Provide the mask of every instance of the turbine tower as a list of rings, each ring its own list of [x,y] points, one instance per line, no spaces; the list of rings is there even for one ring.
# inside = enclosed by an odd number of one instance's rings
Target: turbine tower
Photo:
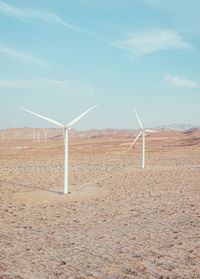
[[[47,142],[47,130],[45,130],[45,142]]]
[[[140,130],[138,134],[130,146],[128,150],[129,151],[134,145],[140,136],[142,135],[143,139],[142,157],[142,168],[146,167],[145,166],[145,135],[146,131],[148,133],[156,133],[157,131],[147,129],[143,128],[143,126],[135,108],[134,109],[135,113],[140,127]]]
[[[37,140],[39,143],[40,139],[40,131],[38,127],[37,136]]]
[[[97,105],[90,107],[89,109],[80,115],[70,122],[68,124],[64,125],[61,123],[51,119],[44,116],[31,111],[23,107],[19,107],[22,109],[29,113],[30,113],[36,116],[54,124],[63,128],[64,134],[64,146],[65,150],[64,155],[64,194],[68,194],[68,133],[71,128],[71,126],[75,124],[78,121],[90,111],[96,107]]]
[[[35,141],[35,128],[33,128],[33,141]]]

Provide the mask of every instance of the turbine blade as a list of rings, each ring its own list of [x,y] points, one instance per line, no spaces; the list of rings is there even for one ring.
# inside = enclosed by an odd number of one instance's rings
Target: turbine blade
[[[76,123],[78,121],[85,115],[90,111],[96,107],[97,106],[99,105],[94,105],[96,106],[93,106],[83,113],[67,124],[65,127],[69,127]]]
[[[142,133],[142,131],[139,132],[139,133],[132,143],[127,151],[128,152],[133,146],[136,142],[138,138],[139,138]]]
[[[141,128],[142,130],[143,128],[143,126],[139,117],[135,108],[134,109],[135,113],[138,121]]]
[[[158,133],[160,131],[153,130],[145,129],[145,132],[152,133]]]
[[[64,125],[56,121],[41,115],[31,111],[23,107],[19,107],[22,109],[27,112],[29,112],[29,113],[34,115],[47,121],[57,125],[63,128],[64,126]]]

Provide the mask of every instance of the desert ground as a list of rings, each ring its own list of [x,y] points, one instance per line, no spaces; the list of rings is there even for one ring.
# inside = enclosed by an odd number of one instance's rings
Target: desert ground
[[[71,192],[67,195],[63,195],[63,164],[64,148],[62,139],[36,142],[29,140],[0,141],[0,197],[1,209],[0,232],[1,245],[0,264],[0,279],[93,278],[111,279],[118,278],[174,278],[195,279],[200,278],[200,141],[198,136],[188,133],[178,133],[169,131],[146,137],[146,169],[141,169],[142,149],[141,140],[137,144],[130,152],[125,153],[132,141],[131,137],[105,136],[96,136],[89,138],[69,138],[69,187]]]

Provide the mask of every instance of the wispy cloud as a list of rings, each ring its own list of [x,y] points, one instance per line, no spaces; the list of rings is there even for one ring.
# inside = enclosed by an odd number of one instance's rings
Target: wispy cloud
[[[159,4],[160,2],[160,0],[142,0],[142,2],[149,4]]]
[[[0,80],[0,88],[21,89],[27,90],[27,89],[40,91],[45,92],[51,92],[60,93],[68,95],[92,95],[94,92],[94,87],[91,85],[84,84],[82,83],[63,80],[60,80],[48,78],[36,78],[34,79],[26,80],[28,79],[5,80]]]
[[[44,22],[55,23],[62,25],[69,29],[73,30],[77,32],[83,33],[91,37],[98,37],[98,35],[89,31],[82,29],[63,20],[62,18],[55,14],[47,11],[41,10],[36,10],[23,8],[19,8],[8,4],[2,1],[0,1],[0,13],[9,16],[24,20],[34,19],[44,21]]]
[[[188,88],[192,89],[196,88],[200,88],[200,83],[199,83],[195,81],[190,80],[176,76],[172,76],[168,74],[164,78],[168,83],[170,86],[178,88]]]
[[[49,86],[55,88],[59,88],[65,90],[67,90],[74,93],[82,94],[86,94],[88,95],[93,94],[94,91],[94,87],[91,85],[87,85],[82,83],[69,81],[61,80],[46,78],[39,78],[34,81],[45,86]]]
[[[163,50],[181,49],[186,50],[192,50],[193,48],[191,44],[184,41],[180,35],[177,32],[169,30],[156,30],[154,31],[146,31],[137,33],[129,37],[128,39],[124,40],[120,40],[116,42],[113,44],[114,46],[125,50],[129,52],[131,60],[132,59],[133,60],[137,59],[137,58],[148,54],[157,52]]]
[[[0,88],[4,87],[5,88],[21,89],[26,88],[24,89],[33,88],[34,85],[32,81],[20,79],[16,80],[0,80]]]
[[[54,14],[47,11],[33,10],[34,9],[19,8],[8,4],[2,1],[0,1],[0,13],[4,14],[8,16],[15,17],[21,19],[27,19],[31,18],[36,19],[47,22],[51,22],[52,21],[56,22],[58,21],[59,23],[60,18]],[[68,23],[68,27],[72,27],[72,28],[74,27],[69,24]]]
[[[43,65],[48,64],[46,63],[40,59],[37,58],[29,54],[22,52],[20,52],[10,48],[2,46],[0,46],[0,53],[2,53],[2,54],[10,56],[17,59],[24,60],[24,61],[36,64],[37,64]]]

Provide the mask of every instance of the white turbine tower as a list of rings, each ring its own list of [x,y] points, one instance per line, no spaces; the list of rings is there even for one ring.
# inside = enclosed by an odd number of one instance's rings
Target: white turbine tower
[[[46,117],[31,111],[23,107],[19,107],[22,109],[38,117],[48,121],[59,126],[63,128],[64,132],[64,145],[65,149],[64,158],[64,194],[68,194],[68,132],[71,128],[72,124],[73,125],[89,112],[89,111],[93,109],[98,105],[94,105],[96,106],[93,106],[83,113],[67,124],[65,125],[61,124],[61,123]]]
[[[145,135],[146,131],[148,133],[154,133],[158,131],[156,131],[143,128],[143,126],[139,117],[135,109],[134,107],[134,109],[135,113],[140,126],[140,131],[130,146],[128,150],[129,151],[134,145],[138,139],[142,134],[143,138],[143,145],[142,160],[142,168],[146,167],[145,166]]]

